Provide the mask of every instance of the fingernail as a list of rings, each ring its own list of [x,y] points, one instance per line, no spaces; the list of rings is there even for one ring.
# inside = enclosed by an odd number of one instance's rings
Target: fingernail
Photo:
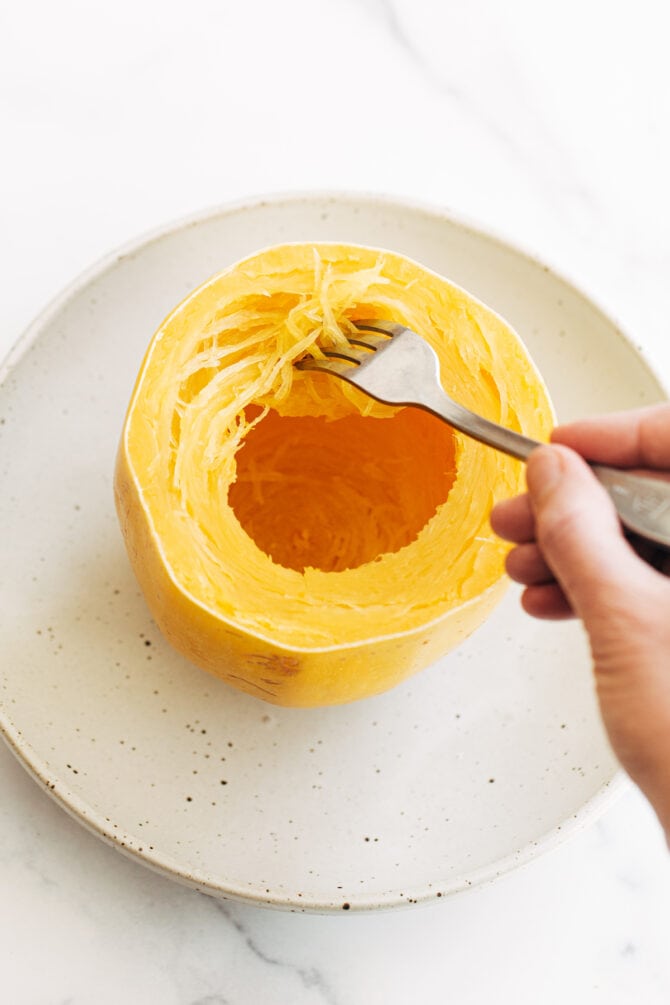
[[[562,475],[562,466],[561,459],[557,451],[550,447],[543,446],[533,451],[528,459],[527,476],[528,486],[531,493],[540,498],[553,491],[560,480]]]

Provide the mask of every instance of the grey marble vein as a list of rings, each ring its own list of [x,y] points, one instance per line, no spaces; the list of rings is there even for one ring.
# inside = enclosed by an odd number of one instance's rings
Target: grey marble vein
[[[435,71],[419,48],[414,43],[406,31],[398,14],[392,0],[378,0],[377,7],[386,25],[388,31],[395,41],[407,54],[411,60],[421,71],[431,84],[444,93],[458,101],[462,102],[466,96],[463,91],[444,79]],[[501,135],[505,138],[507,137],[501,130]]]
[[[320,996],[325,1005],[339,1005],[338,1000],[333,990],[329,986],[321,973],[314,967],[305,968],[291,962],[274,957],[262,949],[248,931],[244,924],[235,916],[233,906],[225,901],[208,898],[216,910],[225,917],[235,930],[243,939],[248,948],[258,960],[272,967],[278,967],[294,973],[299,979],[305,990],[315,990]],[[195,1002],[190,1005],[201,1005],[201,1002]],[[214,999],[217,1005],[218,1001]]]
[[[580,217],[586,216],[591,222],[602,219],[604,214],[596,193],[581,183],[573,167],[571,153],[555,134],[548,132],[546,124],[529,102],[522,80],[517,83],[514,98],[525,103],[523,118],[527,131],[521,135],[503,124],[514,120],[498,114],[469,90],[459,86],[436,69],[431,60],[414,41],[404,25],[392,0],[364,0],[366,7],[381,18],[389,34],[421,73],[429,85],[451,101],[480,125],[483,129],[528,174],[529,182],[545,195],[547,181],[555,191],[560,191]],[[533,123],[532,134],[544,133],[547,142],[531,145],[526,141],[530,133],[527,127],[529,122]],[[549,149],[551,157],[537,153]]]

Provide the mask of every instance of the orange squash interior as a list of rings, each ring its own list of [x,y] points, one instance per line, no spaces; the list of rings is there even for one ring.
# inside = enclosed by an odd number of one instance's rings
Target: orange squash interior
[[[447,498],[456,474],[454,430],[430,414],[417,408],[404,408],[385,420],[354,414],[330,421],[322,416],[283,417],[273,410],[249,433],[236,456],[237,474],[227,498],[237,519],[259,548],[277,564],[303,573],[308,566],[328,573],[361,566],[410,544]]]

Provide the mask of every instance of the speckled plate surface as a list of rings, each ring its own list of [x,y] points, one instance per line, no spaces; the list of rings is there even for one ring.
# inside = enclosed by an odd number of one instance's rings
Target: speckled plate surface
[[[131,575],[114,513],[111,480],[118,435],[139,363],[157,323],[187,292],[215,271],[263,246],[290,240],[340,240],[386,247],[413,257],[467,288],[507,318],[522,335],[549,385],[560,418],[636,405],[664,397],[659,383],[638,353],[590,301],[539,263],[498,240],[432,211],[374,197],[313,195],[279,198],[231,207],[164,229],[105,260],[76,282],[38,319],[4,366],[0,391],[3,553],[0,694],[0,725],[8,743],[41,785],[85,826],[151,867],[209,893],[299,910],[375,909],[428,900],[488,880],[548,849],[601,811],[621,783],[596,714],[586,647],[579,626],[539,624],[521,614],[513,588],[489,622],[463,646],[426,672],[382,696],[348,706],[311,711],[278,709],[231,690],[175,655],[159,637]]]

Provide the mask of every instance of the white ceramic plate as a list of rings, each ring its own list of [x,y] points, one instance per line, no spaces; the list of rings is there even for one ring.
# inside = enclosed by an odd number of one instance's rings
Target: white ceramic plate
[[[436,212],[373,197],[315,195],[278,198],[220,210],[161,231],[101,263],[72,286],[40,317],[5,365],[0,393],[3,553],[0,694],[0,725],[11,748],[52,796],[91,830],[148,865],[206,892],[292,909],[333,910],[386,907],[429,900],[492,878],[542,852],[598,814],[621,783],[595,707],[586,648],[579,626],[538,624],[521,613],[514,590],[485,626],[442,662],[386,695],[343,707],[307,711],[278,709],[231,690],[175,655],[157,634],[130,571],[113,508],[111,481],[116,444],[135,376],[151,334],[168,311],[207,276],[259,248],[286,240],[336,240],[380,246],[408,254],[462,285],[505,316],[520,332],[544,375],[561,418],[650,402],[664,395],[645,362],[602,313],[573,287],[521,252]]]

